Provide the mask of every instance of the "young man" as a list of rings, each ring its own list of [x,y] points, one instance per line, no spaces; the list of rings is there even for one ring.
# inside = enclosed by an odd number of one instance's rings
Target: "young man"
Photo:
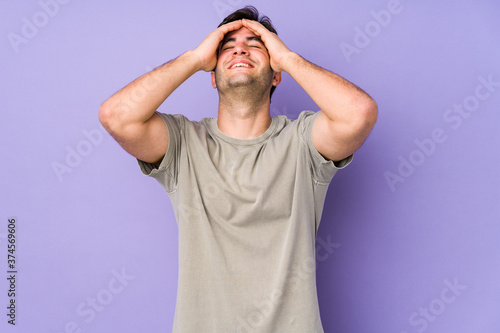
[[[275,332],[300,333],[323,332],[317,299],[315,265],[315,241],[328,185],[336,171],[350,163],[353,154],[361,145],[373,127],[377,117],[377,104],[363,91],[344,79],[307,61],[288,49],[275,33],[267,17],[260,18],[255,8],[247,7],[228,16],[199,46],[135,80],[102,104],[98,114],[102,124],[123,148],[138,159],[142,172],[157,179],[167,191],[173,206],[179,230],[179,281],[173,332]],[[218,118],[203,118],[200,122],[189,121],[185,116],[157,113],[157,109],[174,90],[194,73],[201,70],[211,72],[212,84],[219,94]],[[271,118],[270,113],[271,92],[280,84],[282,71],[289,73],[322,110],[316,113],[306,110],[294,121],[282,116]],[[144,96],[140,103],[136,95]]]

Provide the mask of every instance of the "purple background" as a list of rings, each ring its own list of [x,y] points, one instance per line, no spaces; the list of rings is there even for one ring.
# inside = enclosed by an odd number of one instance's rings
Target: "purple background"
[[[335,243],[335,250],[318,263],[317,278],[322,321],[326,332],[357,333],[469,332],[478,333],[500,333],[500,180],[498,174],[500,133],[499,128],[500,85],[479,88],[480,99],[473,97],[482,79],[500,82],[500,4],[493,0],[436,2],[401,0],[398,7],[387,1],[259,1],[250,2],[271,18],[285,44],[305,58],[343,76],[363,88],[379,103],[379,122],[362,148],[356,153],[353,164],[336,175],[329,190],[318,238]],[[250,3],[240,0],[120,2],[86,1],[48,1],[45,7],[36,1],[4,2],[0,5],[1,180],[0,267],[6,273],[7,217],[18,218],[17,326],[6,325],[7,280],[0,279],[0,332],[79,332],[121,332],[170,332],[172,324],[177,286],[177,229],[168,195],[155,181],[142,175],[135,161],[102,128],[96,115],[101,102],[138,76],[198,45],[229,12]],[[181,113],[194,120],[216,115],[217,97],[208,73],[197,73],[178,89],[160,108],[162,112]],[[286,73],[271,102],[273,115],[284,114],[294,117],[302,110],[318,108]],[[95,312],[87,303],[92,297],[105,304]],[[113,276],[123,270],[129,279],[120,286]],[[460,116],[452,107],[465,104],[472,111]],[[447,290],[449,284],[458,283],[463,290]],[[379,11],[392,9],[390,20]],[[83,153],[66,163],[68,154]],[[11,42],[14,34],[25,42]],[[437,143],[430,144],[434,131]],[[429,308],[427,317],[419,312]]]

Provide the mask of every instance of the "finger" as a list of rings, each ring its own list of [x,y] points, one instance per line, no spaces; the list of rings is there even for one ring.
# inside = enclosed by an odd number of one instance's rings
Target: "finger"
[[[254,20],[242,19],[242,25],[250,30],[256,34],[260,36],[261,36],[267,32],[268,30],[260,23]]]
[[[225,34],[231,31],[237,30],[241,28],[243,25],[241,20],[236,20],[223,25],[218,28],[223,34]]]

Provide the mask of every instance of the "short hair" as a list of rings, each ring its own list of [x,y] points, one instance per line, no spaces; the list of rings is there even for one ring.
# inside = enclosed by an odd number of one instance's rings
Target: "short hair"
[[[261,16],[256,8],[252,6],[246,6],[246,7],[239,9],[232,13],[227,16],[218,26],[219,27],[225,24],[242,19],[246,19],[256,21],[262,24],[266,28],[277,35],[277,31],[273,26],[271,20],[266,16]],[[271,97],[276,87],[276,86],[272,86],[270,93]],[[219,50],[217,50],[217,55],[218,57]]]

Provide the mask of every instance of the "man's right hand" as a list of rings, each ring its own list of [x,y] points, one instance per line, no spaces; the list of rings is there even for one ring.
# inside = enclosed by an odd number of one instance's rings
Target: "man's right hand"
[[[242,21],[239,20],[223,25],[209,34],[198,47],[159,67],[135,80],[106,100],[99,109],[99,119],[104,127],[126,151],[140,160],[158,165],[167,151],[169,138],[168,130],[160,116],[155,113],[158,108],[175,89],[198,70],[211,71],[217,66],[217,49],[227,33],[242,27]]]
[[[243,26],[241,20],[237,20],[223,25],[218,28],[209,34],[207,36],[198,47],[191,51],[196,55],[199,60],[200,69],[208,72],[212,71],[216,67],[217,61],[217,50],[220,44],[223,40],[225,35],[229,32],[234,31],[239,29]]]

